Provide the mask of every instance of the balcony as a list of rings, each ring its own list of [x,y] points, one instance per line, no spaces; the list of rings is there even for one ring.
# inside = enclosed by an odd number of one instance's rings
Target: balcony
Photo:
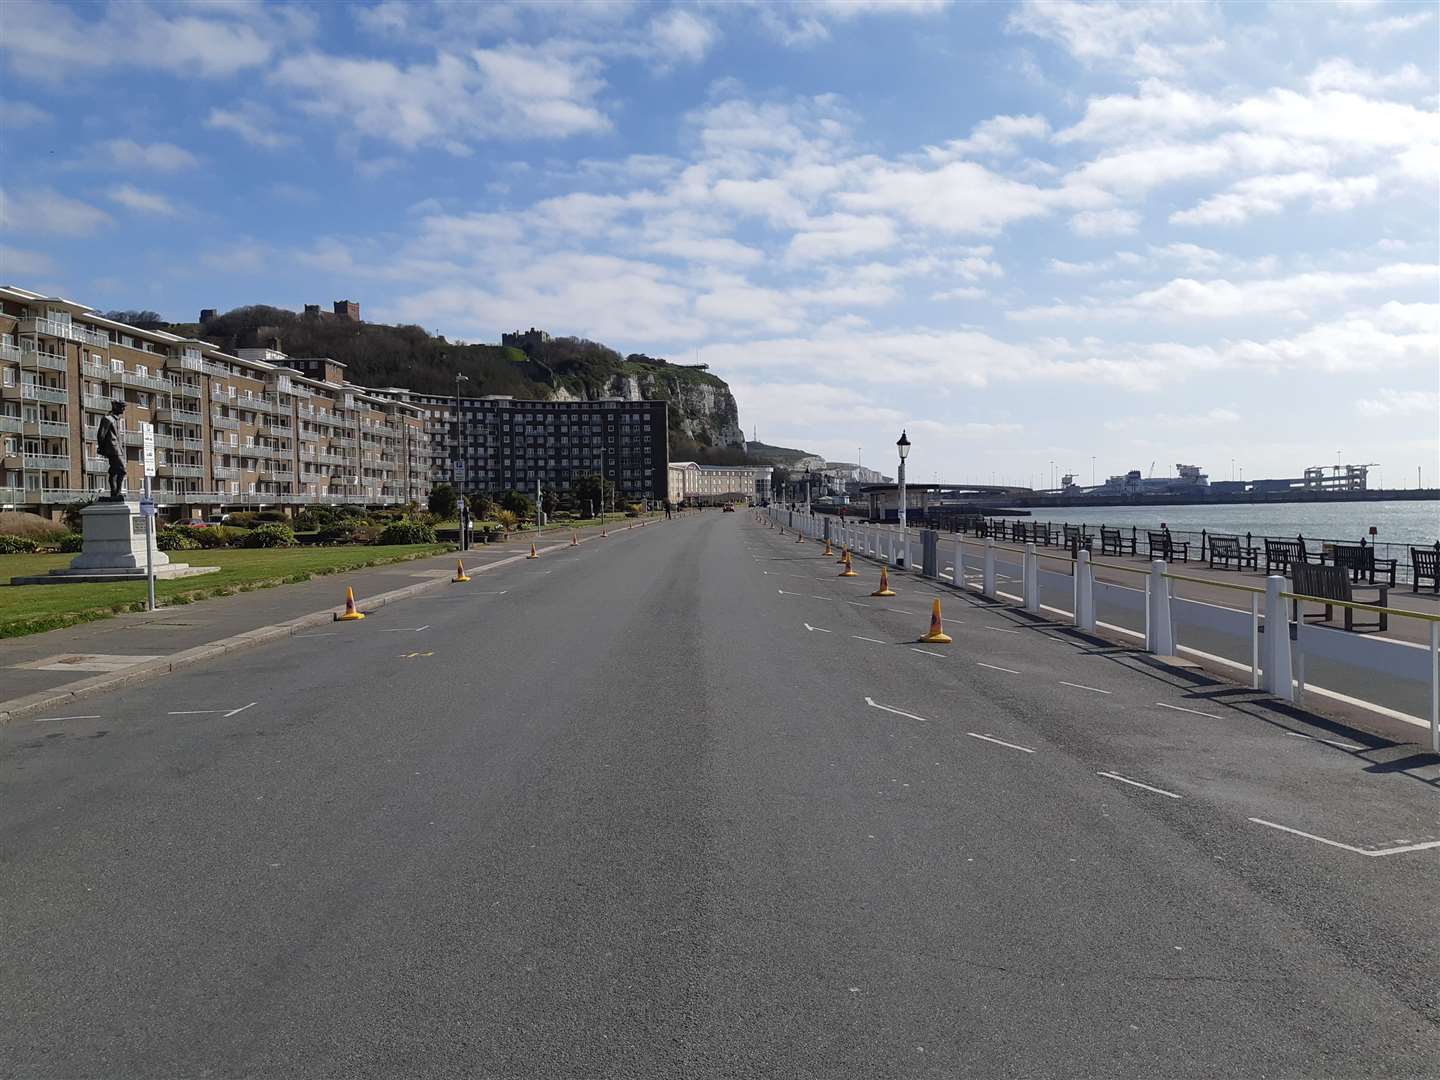
[[[111,343],[107,334],[82,327],[74,323],[39,317],[20,319],[17,328],[19,333],[33,333],[82,342],[99,347],[106,347]]]
[[[144,446],[143,433],[137,430],[127,430],[121,433],[123,444],[129,446]],[[155,446],[159,448],[168,448],[172,446],[174,441],[171,436],[156,433],[153,437]]]
[[[203,396],[201,389],[199,385],[185,382],[175,381],[172,384],[172,393],[183,397],[199,399]]]
[[[157,474],[162,477],[201,478],[205,474],[202,466],[194,464],[163,463],[157,465]]]
[[[177,405],[172,404],[168,406],[158,406],[155,410],[156,419],[174,423],[199,425],[202,421],[202,415],[199,411]]]
[[[22,457],[24,469],[45,470],[68,470],[70,466],[70,459],[68,455],[41,454],[24,453]]]
[[[82,360],[80,366],[81,374],[86,377],[108,382],[111,375],[111,368],[102,363],[95,363],[88,360]]]
[[[215,465],[211,465],[211,473],[215,479],[238,479],[240,474],[240,470],[234,467]]]
[[[204,447],[203,440],[183,437],[174,437],[172,443],[175,449],[192,452],[201,452]]]
[[[24,401],[36,401],[57,404],[68,404],[69,400],[68,390],[45,386],[34,383],[22,381],[18,386],[7,386],[0,390],[4,397],[15,398]]]
[[[0,433],[20,433],[22,430],[22,422],[19,416],[0,415]]]
[[[44,351],[22,349],[21,363],[43,369],[58,371],[68,371],[68,359],[65,355]]]
[[[82,400],[84,409],[91,411],[106,413],[110,411],[112,400],[108,395],[100,395],[82,394]]]
[[[165,358],[165,366],[169,369],[175,369],[206,374],[219,374],[218,369],[212,364],[197,355],[184,355],[176,356],[172,355]]]
[[[68,438],[70,434],[69,423],[44,420],[35,421],[26,421],[24,425],[24,434],[34,436],[50,438]]]
[[[288,423],[281,423],[267,420],[261,423],[260,428],[261,433],[273,437],[293,437],[295,433],[295,428]]]
[[[109,464],[104,458],[98,458],[86,457],[84,460],[84,472],[92,474],[104,474],[108,473]]]
[[[22,358],[22,351],[18,346],[7,343],[0,342],[0,361],[5,361],[19,363]]]
[[[211,419],[211,423],[214,428],[238,431],[240,424],[239,420],[233,417],[223,416],[212,414]]]
[[[142,374],[126,369],[122,369],[111,373],[111,383],[117,381],[127,386],[169,392],[174,388],[169,376]]]
[[[258,478],[262,481],[291,481],[294,477],[294,471],[288,468],[280,468],[272,465],[263,467],[258,472]]]

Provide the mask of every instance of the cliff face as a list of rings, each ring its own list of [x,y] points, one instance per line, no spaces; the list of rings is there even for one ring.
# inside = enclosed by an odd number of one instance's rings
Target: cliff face
[[[744,436],[739,424],[738,407],[728,385],[718,378],[692,368],[656,368],[630,364],[637,370],[614,375],[598,385],[576,386],[565,380],[553,387],[554,399],[570,401],[601,397],[616,397],[631,401],[648,400],[667,400],[670,405],[670,431],[704,447],[744,447]]]

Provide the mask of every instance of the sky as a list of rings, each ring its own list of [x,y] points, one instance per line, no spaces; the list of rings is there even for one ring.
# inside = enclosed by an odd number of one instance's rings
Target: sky
[[[910,479],[1043,484],[1068,471],[1084,483],[1133,468],[1168,476],[1178,462],[1201,464],[1214,480],[1298,475],[1308,464],[1378,463],[1371,479],[1395,487],[1440,481],[1440,309],[1437,232],[1440,203],[1440,31],[1435,3],[946,3],[936,0],[693,3],[469,4],[56,3],[9,0],[0,48],[0,280],[106,308],[153,309],[174,320],[195,320],[200,308],[360,301],[367,320],[413,322],[457,340],[495,342],[503,330],[535,326],[681,362],[703,362],[732,385],[747,435],[894,472],[895,440],[908,431]]]

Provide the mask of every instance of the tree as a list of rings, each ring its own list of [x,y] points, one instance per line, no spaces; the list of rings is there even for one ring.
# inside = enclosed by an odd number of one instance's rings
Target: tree
[[[458,500],[456,492],[450,484],[439,484],[432,487],[428,499],[428,510],[443,521],[456,517],[458,506]]]
[[[577,478],[574,485],[575,498],[580,505],[590,511],[598,513],[603,506],[606,510],[613,508],[615,501],[615,490],[613,482],[602,478],[599,474],[590,473]]]
[[[520,519],[534,516],[535,510],[533,501],[529,497],[518,491],[512,490],[504,494],[500,501],[500,506],[504,509],[513,513]]]
[[[547,490],[542,493],[542,508],[545,514],[553,516],[560,507],[561,500],[559,493],[553,490]]]
[[[148,310],[122,310],[110,311],[105,314],[105,318],[143,328],[148,324],[169,325],[158,312]]]

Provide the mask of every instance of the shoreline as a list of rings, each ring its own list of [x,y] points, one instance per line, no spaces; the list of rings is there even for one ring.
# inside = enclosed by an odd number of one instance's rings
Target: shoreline
[[[1197,493],[1193,495],[1182,493],[1078,496],[1066,495],[1041,495],[1021,496],[1006,500],[1004,508],[1025,509],[1052,507],[1148,507],[1161,508],[1169,506],[1313,504],[1400,501],[1440,501],[1440,488],[1423,489],[1379,489],[1350,492],[1301,492]]]

